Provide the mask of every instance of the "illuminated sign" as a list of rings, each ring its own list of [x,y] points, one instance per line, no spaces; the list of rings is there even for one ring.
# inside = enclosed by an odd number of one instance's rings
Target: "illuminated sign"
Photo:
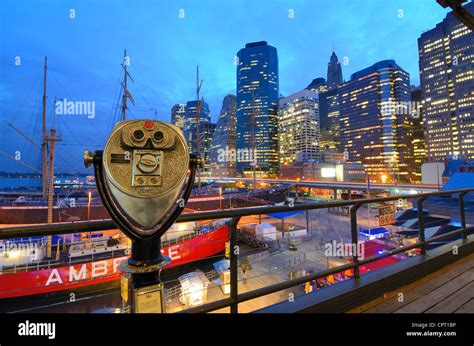
[[[336,176],[336,169],[332,167],[325,167],[321,168],[321,177],[324,178],[335,178]]]
[[[378,219],[379,217],[379,226],[384,226],[392,224],[395,222],[395,206],[392,204],[385,204],[387,205],[383,205],[378,208],[379,214]]]

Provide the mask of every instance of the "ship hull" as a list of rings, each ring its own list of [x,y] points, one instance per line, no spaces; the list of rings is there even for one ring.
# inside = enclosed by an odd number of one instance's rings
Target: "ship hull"
[[[121,273],[118,267],[121,262],[129,257],[122,256],[104,260],[65,265],[39,270],[32,270],[13,273],[4,273],[0,275],[0,300],[48,294],[67,290],[68,291],[114,282],[120,279]],[[228,238],[228,226],[225,225],[207,233],[188,240],[183,241],[174,245],[164,246],[162,250],[163,254],[171,257],[171,264],[166,267],[164,271],[215,255],[224,251],[226,242]]]

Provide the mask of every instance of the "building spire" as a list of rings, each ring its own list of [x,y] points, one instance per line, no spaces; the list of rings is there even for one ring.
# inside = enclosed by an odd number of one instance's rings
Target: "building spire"
[[[330,60],[328,64],[327,77],[327,81],[328,89],[331,90],[336,88],[341,84],[343,79],[342,76],[342,72],[341,65],[338,60],[337,56],[334,50],[334,42],[333,45],[333,51],[331,55]]]

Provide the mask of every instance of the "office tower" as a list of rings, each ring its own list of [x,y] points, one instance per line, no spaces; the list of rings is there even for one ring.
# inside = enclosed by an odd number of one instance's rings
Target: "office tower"
[[[205,175],[210,175],[212,166],[210,156],[211,158],[211,148],[212,142],[216,127],[216,123],[206,122],[200,125],[200,135],[201,155],[204,159],[204,165],[202,171]]]
[[[321,148],[323,149],[327,148],[336,151],[340,151],[340,140],[339,117],[339,93],[337,88],[336,88],[320,94],[320,111],[321,133]]]
[[[250,176],[254,171],[254,165],[259,166],[256,175],[274,177],[278,172],[278,104],[279,94],[278,61],[277,49],[262,41],[248,44],[238,52],[237,81],[237,96],[236,100],[237,114],[237,170],[239,174]]]
[[[215,124],[212,125],[209,108],[207,102],[196,100],[186,102],[184,125],[183,133],[186,139],[190,152],[199,153],[204,159],[204,172],[208,172],[210,165],[209,156],[210,158],[210,147],[212,135],[215,128]],[[200,109],[198,113],[198,108]]]
[[[229,95],[224,98],[214,134],[212,139],[210,160],[211,162],[211,175],[215,176],[236,177],[236,95]]]
[[[325,78],[315,78],[306,88],[307,89],[319,93],[319,106],[320,128],[320,144],[321,150],[327,148],[336,151],[340,149],[339,136],[339,104],[338,89],[336,88],[329,91]]]
[[[171,112],[171,123],[176,126],[183,130],[184,126],[185,114],[185,104],[176,104],[172,107]]]
[[[426,162],[426,149],[424,131],[424,118],[423,101],[421,95],[421,89],[418,87],[412,87],[411,92],[411,103],[409,107],[409,111],[411,115],[413,123],[413,146],[414,168],[414,174],[417,178],[418,181],[421,181],[421,168],[422,164]]]
[[[463,154],[470,159],[474,158],[474,37],[474,32],[469,29],[455,18],[451,12],[436,27],[421,34],[418,40],[420,80],[424,102],[425,132],[428,160],[441,162],[450,154]],[[469,12],[474,13],[474,2],[464,6]]]
[[[279,142],[280,166],[291,166],[297,162],[319,161],[321,157],[320,148],[320,133],[318,103],[318,93],[305,89],[287,97],[281,98],[279,102]]]
[[[321,77],[320,77],[313,79],[313,81],[305,88],[308,90],[312,90],[310,91],[316,92],[320,94],[325,92],[328,91],[328,87],[325,79]]]
[[[362,163],[373,181],[408,181],[413,179],[413,135],[412,130],[413,122],[406,108],[397,106],[410,103],[409,74],[396,64],[395,60],[384,60],[353,74],[349,81],[340,86],[339,93],[340,127],[342,149],[348,151],[348,162]]]
[[[334,51],[333,52],[328,63],[327,76],[327,85],[329,90],[335,89],[336,88],[340,85],[342,84],[343,79],[341,66],[336,55]]]

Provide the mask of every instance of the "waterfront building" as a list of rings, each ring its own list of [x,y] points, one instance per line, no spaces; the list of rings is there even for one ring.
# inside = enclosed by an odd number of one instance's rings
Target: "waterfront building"
[[[428,160],[432,162],[442,162],[449,154],[462,154],[470,159],[474,159],[474,32],[463,24],[450,12],[444,19],[433,28],[422,33],[418,39],[420,79],[422,94],[424,100],[425,134]],[[469,11],[474,14],[474,3],[471,2],[464,7]]]
[[[208,172],[210,167],[210,153],[212,136],[216,125],[211,123],[211,119],[209,107],[207,103],[201,100],[194,100],[186,102],[184,125],[183,133],[187,142],[190,152],[199,153],[204,160],[204,172]]]
[[[319,161],[321,157],[320,150],[320,132],[318,104],[318,93],[305,89],[287,97],[281,98],[279,102],[279,133],[280,167],[285,166],[292,166],[295,162],[306,161]]]
[[[259,176],[266,176],[273,177],[277,176],[279,163],[278,156],[278,108],[279,90],[278,57],[276,48],[269,45],[264,41],[245,44],[247,45],[238,52],[236,110],[237,108],[236,126],[237,134],[236,146],[238,154],[237,170],[240,175],[249,176],[255,172]],[[258,166],[258,170],[254,167]]]
[[[212,138],[210,159],[211,165],[210,171],[212,176],[235,177],[236,175],[236,95],[229,95],[224,98],[216,126],[216,129]]]
[[[180,104],[176,104],[172,107],[171,112],[171,123],[176,126],[182,130],[184,129],[185,115],[186,104],[181,103]]]
[[[421,172],[421,168],[423,164],[426,160],[426,149],[424,131],[424,118],[423,101],[421,95],[421,89],[416,87],[412,87],[411,94],[411,103],[409,106],[409,111],[411,115],[413,123],[413,147],[414,169],[414,175],[419,183],[422,179]]]
[[[339,89],[340,131],[342,151],[347,151],[347,162],[362,163],[373,181],[410,181],[414,179],[413,170],[413,121],[406,108],[398,106],[410,104],[410,83],[409,74],[396,64],[395,60],[384,60],[353,74],[348,82],[344,83]]]
[[[340,149],[339,130],[339,104],[338,89],[336,88],[329,90],[325,79],[320,77],[313,80],[306,88],[307,89],[319,93],[319,104],[320,126],[320,147],[338,150]]]

